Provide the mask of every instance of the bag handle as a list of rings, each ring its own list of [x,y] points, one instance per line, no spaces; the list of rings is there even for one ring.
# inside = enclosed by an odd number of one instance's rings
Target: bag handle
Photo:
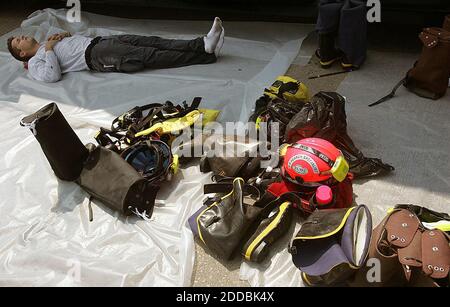
[[[233,190],[233,183],[227,183],[219,182],[221,183],[205,184],[204,187],[204,194],[217,193],[225,194],[228,193]],[[252,185],[248,184],[244,184],[243,187],[243,192],[249,195],[256,196],[259,200],[260,196],[260,192],[259,189]]]

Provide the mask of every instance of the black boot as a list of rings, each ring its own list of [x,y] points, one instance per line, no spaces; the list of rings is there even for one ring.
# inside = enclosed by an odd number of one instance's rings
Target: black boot
[[[327,68],[331,67],[333,63],[341,58],[340,52],[336,49],[335,44],[335,33],[328,33],[324,34],[319,34],[319,48],[316,52],[316,55],[320,58],[320,63],[323,68]]]
[[[366,15],[367,11],[366,2],[362,0],[347,0],[345,3],[341,11],[341,15],[339,27],[338,44],[339,49],[345,54],[345,56],[342,62],[342,68],[350,70],[354,70],[360,67],[364,62],[366,58],[367,44],[367,19]]]
[[[256,262],[262,262],[266,257],[272,248],[273,244],[285,234],[287,233],[291,225],[293,214],[293,209],[292,204],[288,202],[284,202],[270,213],[268,217],[262,220],[252,237],[247,241],[242,250],[242,254],[247,261]]]

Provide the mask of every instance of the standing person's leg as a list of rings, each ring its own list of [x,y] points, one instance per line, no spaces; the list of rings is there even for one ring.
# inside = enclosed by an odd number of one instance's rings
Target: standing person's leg
[[[342,62],[343,69],[355,69],[361,66],[366,59],[367,45],[367,11],[366,0],[347,0],[341,12],[341,18],[339,28],[339,34],[338,45],[345,55]]]
[[[215,62],[216,58],[215,54],[209,54],[205,52],[200,53],[196,52],[188,52],[172,50],[161,50],[151,47],[141,47],[135,46],[121,42],[116,36],[102,38],[92,49],[90,53],[90,68],[95,71],[106,72],[134,72],[148,68],[156,69],[159,68],[167,68],[178,67],[197,64],[206,64]]]
[[[322,67],[327,68],[331,66],[334,62],[340,58],[340,53],[336,49],[336,39],[338,32],[341,10],[344,4],[343,0],[319,0],[319,12],[316,27],[319,37],[319,48],[317,52]]]

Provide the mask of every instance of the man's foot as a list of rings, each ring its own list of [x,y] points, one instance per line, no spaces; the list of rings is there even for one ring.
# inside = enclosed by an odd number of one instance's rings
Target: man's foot
[[[219,57],[222,46],[223,48],[224,41],[225,31],[223,27],[221,27],[221,32],[220,37],[214,52],[217,58],[218,57]]]
[[[204,38],[205,48],[205,52],[210,53],[214,53],[219,42],[222,30],[222,23],[220,19],[221,18],[216,17],[213,24],[212,28]]]

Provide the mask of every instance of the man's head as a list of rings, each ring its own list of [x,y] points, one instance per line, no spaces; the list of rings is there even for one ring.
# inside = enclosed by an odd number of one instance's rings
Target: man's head
[[[13,56],[13,57],[22,62],[26,62],[35,55],[38,48],[39,44],[33,37],[27,36],[16,36],[14,37],[10,37],[7,41],[8,49]]]

